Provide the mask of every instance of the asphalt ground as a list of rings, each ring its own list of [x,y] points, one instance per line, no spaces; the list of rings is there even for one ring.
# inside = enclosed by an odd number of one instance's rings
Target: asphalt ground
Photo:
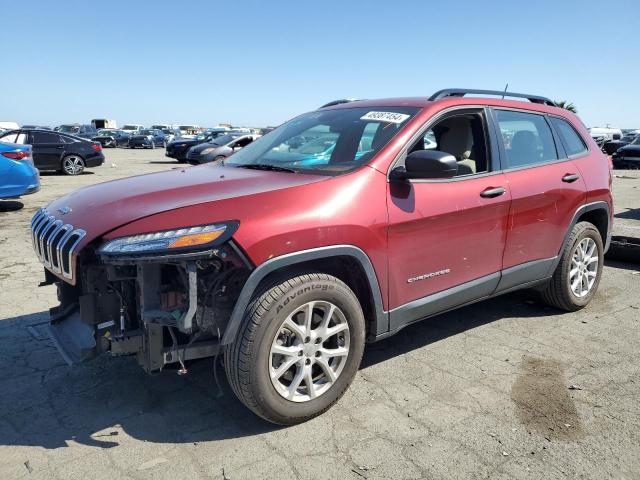
[[[194,364],[185,378],[170,370],[152,377],[142,372],[133,358],[100,358],[72,369],[63,362],[44,331],[49,309],[57,304],[54,287],[38,287],[43,271],[31,249],[28,233],[29,219],[42,204],[79,187],[126,176],[178,167],[159,150],[117,150],[107,150],[107,164],[75,178],[52,174],[43,175],[41,192],[18,201],[0,202],[0,479],[119,479],[240,479],[251,478],[306,479],[421,478],[640,479],[640,265],[607,260],[598,294],[584,311],[566,314],[542,305],[533,292],[519,292],[464,308],[408,327],[396,336],[366,348],[363,363],[353,384],[340,402],[326,414],[302,425],[281,429],[258,419],[237,401],[219,370],[220,386],[214,380],[212,360]],[[638,171],[615,171],[616,230],[634,231],[640,205]]]

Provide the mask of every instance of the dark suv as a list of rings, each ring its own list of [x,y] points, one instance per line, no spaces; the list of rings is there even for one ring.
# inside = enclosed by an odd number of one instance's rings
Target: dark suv
[[[90,139],[97,134],[97,129],[93,125],[85,124],[64,124],[56,127],[56,131],[70,135],[72,135],[83,138]]]
[[[145,371],[155,372],[176,363],[185,374],[187,361],[223,353],[229,383],[240,400],[259,416],[280,424],[300,423],[325,411],[346,391],[358,368],[366,343],[389,337],[414,321],[518,289],[534,287],[551,306],[570,311],[585,307],[597,290],[612,225],[611,171],[608,161],[577,117],[542,97],[491,91],[443,90],[430,97],[341,102],[294,118],[217,165],[184,168],[95,185],[54,201],[36,213],[31,225],[36,253],[45,266],[46,284],[57,284],[60,306],[51,310],[51,337],[68,363],[78,362],[107,351],[113,355],[134,354]],[[520,100],[480,98],[476,95],[524,98]]]
[[[60,171],[67,175],[79,175],[87,168],[97,167],[103,164],[105,159],[100,143],[70,135],[63,134],[58,132],[35,129],[21,129],[4,133],[0,137],[0,141],[22,144],[32,144],[32,153],[35,166],[40,170]]]

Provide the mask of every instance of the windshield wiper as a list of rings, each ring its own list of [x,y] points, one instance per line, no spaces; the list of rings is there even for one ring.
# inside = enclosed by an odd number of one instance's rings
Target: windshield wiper
[[[246,164],[242,165],[233,165],[241,168],[254,169],[258,170],[275,171],[292,173],[296,173],[296,170],[289,168],[268,164]]]

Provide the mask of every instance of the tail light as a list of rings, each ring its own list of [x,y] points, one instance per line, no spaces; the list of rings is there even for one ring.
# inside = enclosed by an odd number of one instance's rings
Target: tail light
[[[8,158],[10,158],[16,160],[22,160],[30,158],[30,151],[20,150],[19,151],[7,152],[1,152],[0,154]]]
[[[99,152],[102,151],[102,147],[101,144],[97,143],[93,143],[92,146],[92,147],[95,152]]]

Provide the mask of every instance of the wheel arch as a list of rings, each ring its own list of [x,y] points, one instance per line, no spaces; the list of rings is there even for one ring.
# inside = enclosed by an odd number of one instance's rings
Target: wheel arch
[[[372,338],[388,330],[388,315],[384,311],[380,287],[372,264],[368,256],[358,247],[350,245],[338,245],[300,251],[272,258],[256,268],[251,274],[243,287],[235,305],[221,342],[224,345],[232,343],[235,339],[245,312],[252,298],[278,277],[286,273],[290,276],[303,271],[315,271],[330,274],[337,277],[348,285],[358,297],[364,312],[368,335]]]
[[[604,252],[608,250],[611,236],[610,213],[609,205],[603,201],[599,201],[584,205],[577,210],[573,218],[568,230],[563,247],[567,240],[573,227],[578,223],[584,221],[592,223],[599,231],[604,244]]]

